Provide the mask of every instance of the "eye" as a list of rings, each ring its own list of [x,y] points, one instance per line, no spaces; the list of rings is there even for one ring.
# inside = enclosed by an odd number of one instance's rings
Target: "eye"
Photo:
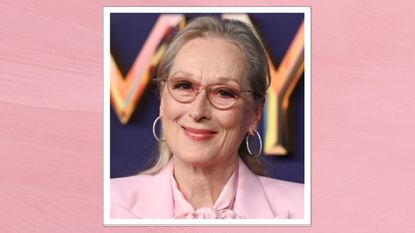
[[[175,90],[190,90],[194,89],[194,84],[192,82],[184,80],[180,80],[172,82],[172,88]]]
[[[218,97],[223,98],[236,98],[237,95],[236,95],[235,91],[231,90],[233,89],[228,88],[220,87],[222,88],[217,88],[213,90],[213,94]]]

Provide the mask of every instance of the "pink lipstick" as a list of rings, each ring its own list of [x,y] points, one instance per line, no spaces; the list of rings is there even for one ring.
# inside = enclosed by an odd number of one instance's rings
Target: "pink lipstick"
[[[204,129],[200,129],[188,127],[181,127],[183,128],[186,135],[187,136],[192,139],[196,141],[205,141],[209,140],[214,137],[217,132],[215,131]]]

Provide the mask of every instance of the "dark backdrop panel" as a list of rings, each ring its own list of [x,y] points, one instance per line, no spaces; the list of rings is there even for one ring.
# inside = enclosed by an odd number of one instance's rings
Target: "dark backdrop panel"
[[[152,84],[146,91],[131,119],[127,125],[121,125],[114,111],[111,106],[110,147],[111,178],[133,175],[151,166],[158,145],[152,134],[152,124],[159,111],[159,97],[155,85]],[[291,139],[289,146],[290,152],[288,156],[281,157],[262,155],[263,163],[267,173],[271,177],[302,183],[304,182],[304,82],[301,78],[292,95],[288,114],[289,134]],[[111,52],[124,74],[126,74],[140,50],[142,45],[147,37],[157,19],[158,14],[112,13],[110,21],[111,30],[110,34]],[[304,17],[304,14],[294,13],[275,14],[259,13],[250,15],[251,19],[258,29],[263,37],[274,62],[274,66],[278,67]],[[201,14],[186,14],[187,19]]]

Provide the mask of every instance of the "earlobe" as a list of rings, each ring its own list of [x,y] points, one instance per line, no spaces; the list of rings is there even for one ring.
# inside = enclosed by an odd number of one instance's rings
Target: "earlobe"
[[[262,101],[255,109],[254,117],[250,127],[249,128],[249,134],[252,135],[254,134],[254,132],[257,128],[258,123],[261,121],[263,110],[264,105],[264,101]]]
[[[249,128],[248,127],[248,131],[249,135],[253,135],[255,130],[257,129],[257,126],[260,120],[260,118],[258,118],[258,115],[255,115],[255,117],[252,122]]]
[[[162,91],[164,86],[162,86],[161,89],[160,98],[160,102],[159,115],[162,116],[164,111],[164,104],[163,95]]]
[[[163,117],[161,116],[163,116],[164,108],[163,100],[161,100],[160,103],[159,112],[159,116]]]

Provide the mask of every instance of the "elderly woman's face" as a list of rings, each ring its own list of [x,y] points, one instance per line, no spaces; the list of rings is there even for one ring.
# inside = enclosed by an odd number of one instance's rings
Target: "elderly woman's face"
[[[246,67],[243,55],[237,46],[223,39],[211,38],[196,38],[186,43],[179,51],[174,61],[167,83],[163,86],[160,110],[162,118],[164,136],[175,158],[194,165],[210,165],[218,162],[222,162],[237,155],[238,148],[249,129],[254,130],[261,113],[255,104],[251,93],[243,92],[238,99],[238,90],[242,89],[249,90],[250,88],[246,79]],[[176,92],[184,96],[174,96]],[[187,98],[196,95],[194,100]],[[209,98],[206,94],[209,89]],[[232,106],[226,107],[233,102]]]

